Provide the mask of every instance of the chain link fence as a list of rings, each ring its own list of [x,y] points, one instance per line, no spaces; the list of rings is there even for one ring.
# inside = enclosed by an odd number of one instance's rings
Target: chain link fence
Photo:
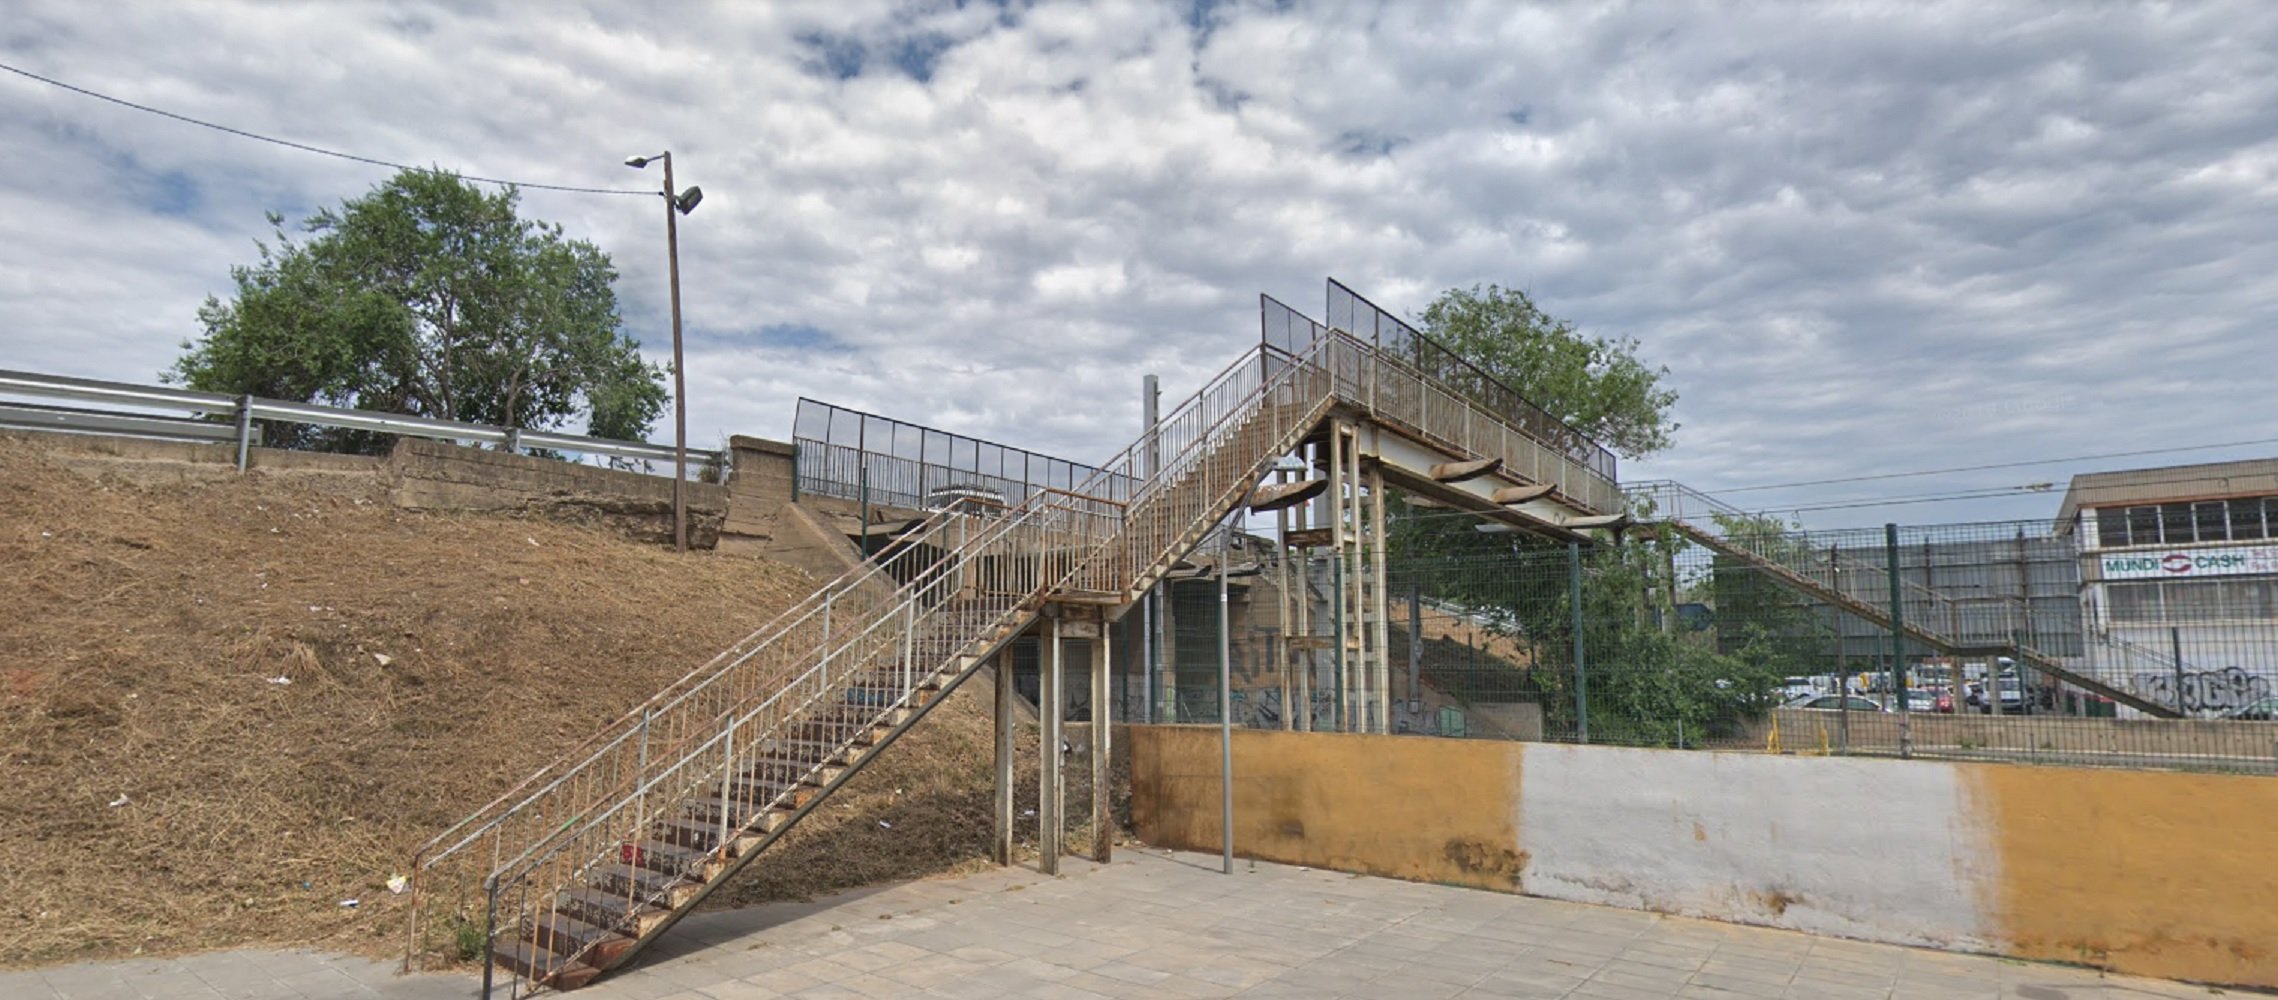
[[[1924,525],[1820,532],[1734,512],[1651,508],[1616,543],[1570,545],[1518,534],[1480,532],[1478,519],[1393,502],[1381,601],[1368,571],[1357,602],[1338,601],[1346,564],[1323,550],[1282,549],[1270,528],[1214,536],[1116,630],[1115,713],[1125,721],[1216,723],[1227,710],[1239,726],[1706,749],[2278,773],[2278,579],[2246,575],[2192,580],[2108,578],[2096,553],[2042,521]],[[1224,620],[1230,679],[1221,705],[1219,639]]]

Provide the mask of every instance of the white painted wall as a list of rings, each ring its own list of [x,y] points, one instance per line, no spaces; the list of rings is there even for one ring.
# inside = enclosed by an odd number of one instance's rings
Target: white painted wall
[[[1992,834],[1975,823],[1957,768],[1944,763],[1528,744],[1514,824],[1525,860],[1522,893],[1887,942],[1991,951],[1982,893],[1999,884]]]

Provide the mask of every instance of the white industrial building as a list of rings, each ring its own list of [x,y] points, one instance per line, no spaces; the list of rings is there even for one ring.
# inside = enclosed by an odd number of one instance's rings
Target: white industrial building
[[[2194,717],[2209,717],[2278,694],[2278,459],[2259,459],[2080,475],[2072,479],[2057,518],[2056,532],[2075,538],[2081,566],[2080,598],[2089,671],[2100,678],[2162,704],[2177,704]]]

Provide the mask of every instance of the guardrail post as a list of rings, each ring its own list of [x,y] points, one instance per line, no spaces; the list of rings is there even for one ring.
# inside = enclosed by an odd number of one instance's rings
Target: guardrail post
[[[236,467],[241,474],[247,469],[252,425],[252,396],[242,395],[238,399],[236,416],[237,438]]]
[[[505,431],[504,450],[513,454],[520,454],[521,444],[520,446],[521,429],[517,427],[508,427]]]

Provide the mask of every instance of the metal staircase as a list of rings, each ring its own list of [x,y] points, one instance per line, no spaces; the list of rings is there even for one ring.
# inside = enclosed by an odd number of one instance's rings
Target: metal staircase
[[[1525,436],[1479,404],[1357,337],[1314,324],[1309,337],[1262,343],[1235,361],[1075,490],[1044,489],[1011,510],[962,505],[933,515],[872,557],[429,842],[414,856],[407,967],[437,955],[483,961],[486,995],[501,975],[511,996],[542,986],[573,988],[629,958],[752,860],[1055,603],[1124,606],[1157,580],[1339,406],[1416,431],[1459,459],[1506,452]],[[1568,496],[1615,497],[1611,480],[1568,460],[1533,459]]]
[[[1767,575],[1786,586],[1886,630],[1892,628],[1887,567],[1881,547],[1849,549],[1821,548],[1809,539],[1759,515],[1752,515],[1676,482],[1662,481],[1631,485],[1627,490],[1641,520],[1665,523],[1694,542]],[[1955,598],[1914,581],[1902,580],[1900,584],[1900,630],[1909,638],[1946,656],[2008,651],[2043,672],[2081,688],[2161,718],[2178,718],[2172,705],[2163,705],[2077,669],[2015,637],[1991,640],[1967,633],[1986,630],[1968,628],[1967,613],[1955,611]],[[1879,600],[1863,596],[1869,592],[1879,593]],[[1947,623],[1945,628],[1932,627],[1933,622]]]

